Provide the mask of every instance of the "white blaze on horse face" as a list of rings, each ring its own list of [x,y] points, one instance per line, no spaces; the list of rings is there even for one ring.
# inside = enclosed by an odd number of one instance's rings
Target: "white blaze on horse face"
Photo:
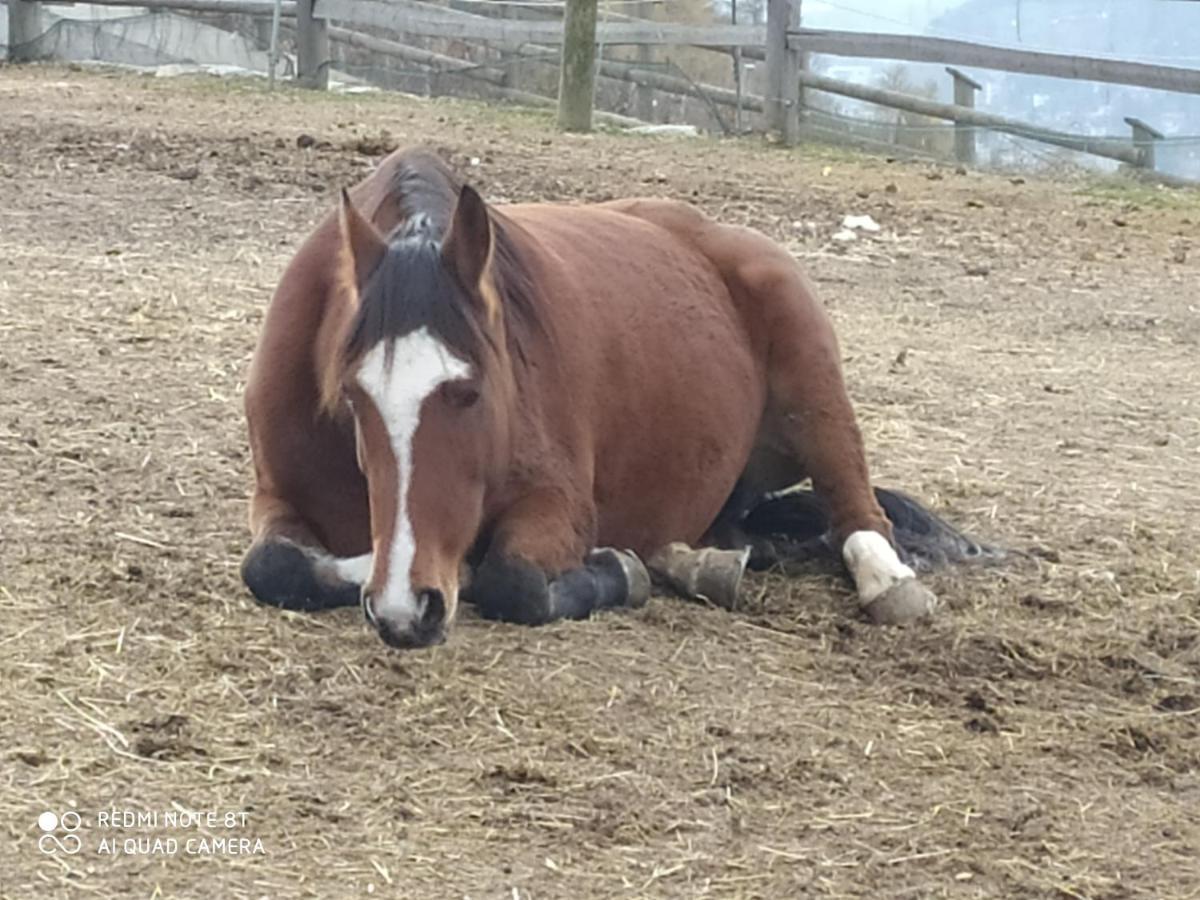
[[[902,563],[893,547],[883,535],[874,531],[858,531],[849,536],[843,546],[843,557],[855,583],[860,602],[865,605],[877,598],[898,582],[916,577],[914,571]]]
[[[386,429],[397,466],[397,503],[391,543],[387,549],[388,567],[387,583],[379,587],[372,604],[372,613],[377,620],[385,620],[394,628],[402,629],[418,622],[424,610],[412,590],[410,573],[416,553],[415,536],[407,506],[408,491],[412,476],[413,440],[419,426],[421,409],[426,398],[444,382],[465,377],[469,374],[469,366],[451,354],[444,344],[423,328],[391,342],[389,367],[387,341],[380,342],[365,355],[357,376],[360,385],[374,403]]]

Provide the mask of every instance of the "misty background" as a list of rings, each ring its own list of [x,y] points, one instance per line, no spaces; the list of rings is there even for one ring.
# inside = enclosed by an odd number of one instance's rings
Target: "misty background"
[[[801,0],[802,25],[808,28],[933,36],[1014,48],[1200,69],[1200,0]],[[1166,136],[1155,148],[1158,171],[1200,181],[1200,95],[959,67],[983,87],[976,96],[976,108],[1033,125],[1083,136],[1131,139],[1126,117],[1136,117]],[[209,63],[266,71],[264,21],[231,14],[172,14],[127,7],[102,7],[80,4],[43,6],[44,33],[38,52],[56,59],[101,60],[146,66],[180,63]],[[810,90],[805,95],[807,137],[856,144],[883,154],[903,153],[943,160],[954,157],[954,126],[946,122]],[[749,132],[763,127],[762,117],[715,106],[699,88],[685,93],[655,92],[648,108],[633,83],[601,79],[596,88],[597,107],[659,123],[689,123],[712,133]],[[952,103],[952,80],[942,65],[815,55],[808,62],[817,74]],[[371,85],[430,94],[489,95],[476,82],[437,71],[439,67],[400,61],[334,44],[332,69]],[[699,25],[732,21],[735,2],[738,23],[766,24],[767,0],[599,0],[601,22],[633,17]],[[685,46],[602,47],[603,56],[682,78],[691,85],[737,86],[732,54]],[[510,85],[551,99],[558,91],[558,66],[553,56],[523,62],[499,49],[463,41],[409,36],[402,40],[422,49],[504,68]],[[980,166],[1024,169],[1075,166],[1112,171],[1116,162],[1004,134],[977,130],[977,161]],[[516,18],[544,18],[561,16],[561,0],[430,0],[464,12]],[[744,94],[766,95],[765,64],[743,59],[739,78]],[[294,52],[293,27],[284,21],[280,36],[284,52]],[[6,42],[6,17],[0,15],[0,50]]]
[[[1200,67],[1200,3],[1195,0],[802,0],[802,25],[808,28],[921,35],[979,42],[1004,47],[1118,59],[1191,68]],[[1126,117],[1138,117],[1168,137],[1157,148],[1159,170],[1200,179],[1200,96],[1138,88],[959,67],[984,86],[975,99],[979,109],[1050,128],[1085,135],[1130,138]],[[943,66],[815,55],[809,65],[818,73],[854,82],[888,87],[951,103],[952,83]],[[868,122],[887,119],[917,147],[946,142],[938,122],[919,121],[876,106],[809,93],[809,102],[819,109]],[[980,138],[981,161],[1013,164],[1065,156],[1062,152],[1015,138],[989,134]],[[766,21],[766,0],[737,0],[737,21],[762,24]],[[728,20],[732,13],[730,0],[714,0],[714,13]],[[1108,169],[1113,164],[1071,153],[1076,162]],[[749,73],[757,86],[760,73]]]

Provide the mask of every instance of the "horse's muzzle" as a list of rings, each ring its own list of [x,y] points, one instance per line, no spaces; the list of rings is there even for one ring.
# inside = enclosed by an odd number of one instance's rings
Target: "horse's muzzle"
[[[418,593],[418,616],[403,623],[396,623],[375,613],[372,601],[372,595],[364,591],[362,595],[362,606],[366,620],[376,631],[385,644],[396,649],[418,649],[443,643],[445,639],[446,609],[444,597],[441,591],[436,589],[425,589]]]

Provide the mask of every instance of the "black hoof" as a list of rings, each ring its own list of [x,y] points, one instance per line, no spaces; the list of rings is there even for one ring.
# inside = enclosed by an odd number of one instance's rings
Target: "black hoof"
[[[341,582],[331,583],[319,577],[313,559],[294,543],[279,539],[253,545],[240,566],[242,579],[256,600],[263,604],[290,610],[311,612],[341,607],[356,606],[360,604],[360,589],[357,585]]]
[[[610,548],[602,548],[591,552],[586,561],[586,568],[593,575],[595,596],[593,605],[597,609],[606,609],[622,607],[641,608],[648,602],[652,588],[651,578],[645,566],[639,558],[630,551],[623,552]]]
[[[543,625],[557,617],[552,614],[549,587],[545,574],[533,565],[517,559],[503,559],[488,557],[480,567],[473,579],[467,600],[476,605],[481,616],[486,619],[526,625]]]
[[[605,548],[591,553],[584,566],[564,572],[550,581],[542,570],[523,560],[491,557],[485,560],[474,577],[467,599],[476,605],[482,618],[526,625],[542,625],[562,619],[585,619],[598,610],[629,606],[644,606],[650,594],[650,578],[641,562],[634,555]]]

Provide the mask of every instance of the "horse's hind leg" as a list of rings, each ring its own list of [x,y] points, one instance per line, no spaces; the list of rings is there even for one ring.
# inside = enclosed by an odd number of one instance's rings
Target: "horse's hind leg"
[[[739,586],[751,555],[751,548],[747,546],[737,550],[728,550],[711,547],[694,548],[678,541],[665,546],[648,559],[647,567],[659,582],[687,599],[702,600],[725,609],[733,609],[737,607]]]
[[[892,528],[871,487],[861,433],[843,381],[838,344],[830,320],[789,258],[765,280],[762,301],[768,305],[774,320],[768,359],[769,403],[763,433],[781,449],[794,455],[829,508],[831,537],[852,576],[860,603],[869,617],[878,623],[899,624],[931,614],[936,601],[931,593],[918,583],[912,570],[901,562],[892,541]]]

